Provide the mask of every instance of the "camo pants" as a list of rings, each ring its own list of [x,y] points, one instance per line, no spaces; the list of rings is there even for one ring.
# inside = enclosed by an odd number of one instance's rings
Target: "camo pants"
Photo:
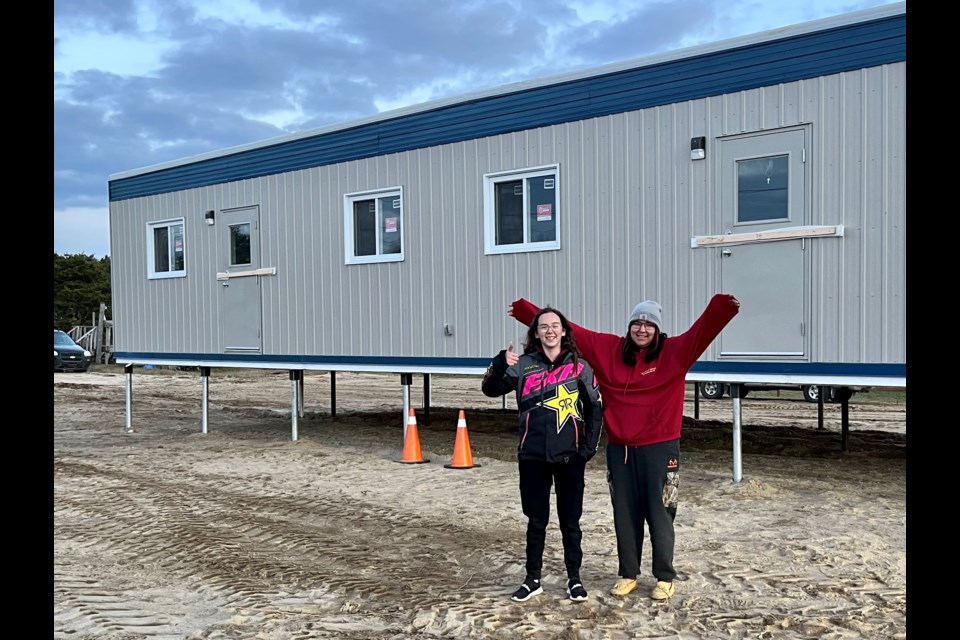
[[[675,540],[674,522],[679,498],[679,439],[635,448],[608,442],[606,451],[607,477],[613,510],[619,563],[619,576],[633,579],[639,575],[645,524],[649,529],[652,551],[652,573],[658,580],[672,582],[676,576],[673,564]]]

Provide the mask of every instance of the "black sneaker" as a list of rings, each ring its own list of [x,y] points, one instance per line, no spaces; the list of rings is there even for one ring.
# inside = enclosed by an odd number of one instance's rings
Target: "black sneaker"
[[[512,601],[522,602],[526,601],[532,597],[540,594],[543,590],[539,579],[532,578],[528,576],[524,581],[524,583],[515,591],[511,597]]]
[[[583,601],[587,600],[588,596],[587,592],[581,583],[579,579],[569,579],[567,586],[567,590],[570,600],[575,601]]]

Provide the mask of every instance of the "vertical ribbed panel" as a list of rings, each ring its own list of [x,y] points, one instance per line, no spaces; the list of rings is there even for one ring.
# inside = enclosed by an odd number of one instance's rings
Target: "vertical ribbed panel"
[[[221,353],[220,285],[215,281],[226,245],[222,225],[205,226],[203,212],[243,206],[259,206],[262,267],[276,267],[277,275],[262,277],[263,353],[281,355],[488,357],[513,340],[520,350],[524,331],[505,311],[508,302],[519,296],[560,308],[573,320],[595,329],[620,333],[635,302],[652,297],[663,303],[665,330],[672,335],[687,328],[720,285],[717,252],[690,249],[691,236],[722,233],[717,179],[718,137],[806,124],[811,132],[808,224],[844,224],[846,236],[807,242],[811,361],[905,363],[905,62],[889,65],[640,110],[178,192],[110,202],[116,348],[128,352]],[[484,252],[483,174],[553,164],[559,164],[561,250],[485,256]],[[348,192],[402,187],[405,260],[397,263],[345,265],[343,196]],[[146,280],[146,223],[181,216],[186,220],[187,278]],[[691,162],[688,145],[693,136],[707,136],[707,159]],[[454,336],[444,336],[444,324],[452,325]],[[704,356],[715,359],[715,344]]]

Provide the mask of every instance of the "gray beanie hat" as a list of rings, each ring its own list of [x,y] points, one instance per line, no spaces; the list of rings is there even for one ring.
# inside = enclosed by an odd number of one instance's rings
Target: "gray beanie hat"
[[[631,314],[629,319],[628,326],[636,321],[643,321],[655,325],[660,332],[662,332],[662,323],[661,319],[662,309],[661,305],[657,302],[650,300],[646,300],[636,305]]]

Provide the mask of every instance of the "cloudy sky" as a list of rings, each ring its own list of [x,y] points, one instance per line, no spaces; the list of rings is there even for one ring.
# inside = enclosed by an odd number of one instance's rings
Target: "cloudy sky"
[[[54,253],[109,256],[107,181],[111,174],[346,121],[424,102],[655,54],[893,3],[883,0],[479,0],[54,0]]]

